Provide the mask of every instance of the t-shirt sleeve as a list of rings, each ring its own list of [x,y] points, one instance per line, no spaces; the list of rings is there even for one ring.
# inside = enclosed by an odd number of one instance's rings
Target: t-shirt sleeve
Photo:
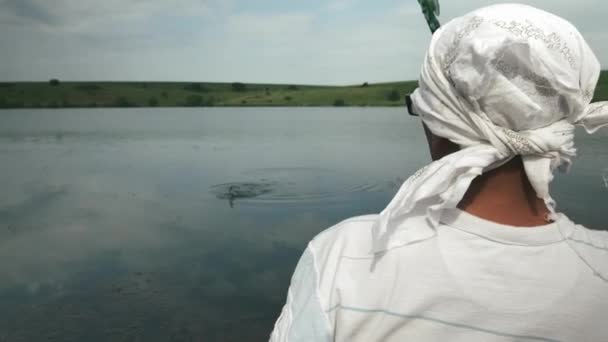
[[[332,341],[332,335],[329,322],[326,313],[323,309],[318,290],[318,279],[319,275],[315,266],[315,257],[309,246],[304,252],[297,265],[291,280],[291,284],[289,288],[286,302],[270,336],[270,342],[298,342],[302,341],[311,342],[327,342]]]

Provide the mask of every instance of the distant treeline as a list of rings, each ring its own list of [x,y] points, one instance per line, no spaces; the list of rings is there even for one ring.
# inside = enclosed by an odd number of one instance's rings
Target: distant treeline
[[[59,108],[82,107],[196,107],[229,106],[402,106],[404,96],[414,90],[418,84],[414,81],[372,84],[366,82],[351,86],[321,86],[299,85],[253,84],[239,82],[227,83],[183,82],[64,82],[58,79],[52,79],[47,82],[0,82],[0,108]],[[595,100],[608,100],[608,72],[604,71],[601,75],[595,95]]]
[[[58,79],[53,79],[46,82],[0,82],[0,108],[48,108],[93,107],[199,107],[226,106],[385,106],[402,105],[404,95],[416,88],[416,82],[404,82],[377,84],[364,83],[354,86],[326,86],[292,85],[231,83],[177,82],[64,82]]]

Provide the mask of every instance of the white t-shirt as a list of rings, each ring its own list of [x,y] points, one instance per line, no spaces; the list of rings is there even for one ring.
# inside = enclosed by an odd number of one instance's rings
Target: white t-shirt
[[[561,213],[555,223],[526,229],[497,224],[456,209],[444,211],[436,236],[430,239],[391,249],[375,257],[371,253],[371,228],[378,215],[361,216],[346,220],[322,232],[309,243],[294,272],[286,303],[270,337],[271,342],[325,341],[608,341],[608,282],[592,270],[608,269],[608,232],[593,231],[574,224]]]

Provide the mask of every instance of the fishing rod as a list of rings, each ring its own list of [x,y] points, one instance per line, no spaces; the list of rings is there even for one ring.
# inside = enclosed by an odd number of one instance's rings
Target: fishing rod
[[[441,25],[437,17],[440,15],[440,11],[439,0],[418,0],[428,25],[433,34]],[[409,114],[415,116],[419,116],[412,110],[412,105],[411,94],[407,94],[405,97],[405,103],[408,110]]]
[[[440,15],[440,9],[439,0],[418,0],[428,25],[433,34],[441,25],[437,17]]]

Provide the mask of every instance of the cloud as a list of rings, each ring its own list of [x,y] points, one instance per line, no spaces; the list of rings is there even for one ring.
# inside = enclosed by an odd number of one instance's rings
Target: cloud
[[[206,14],[216,5],[219,0],[174,0],[170,2],[159,0],[106,0],[102,1],[88,0],[56,0],[52,1],[38,0],[2,0],[0,4],[0,18],[12,24],[19,24],[23,26],[37,27],[46,31],[73,32],[82,33],[92,31],[110,31],[148,21],[160,16],[201,16]]]
[[[231,16],[226,21],[226,36],[207,54],[207,58],[220,53],[225,63],[230,65],[229,69],[223,71],[225,76],[224,80],[239,80],[247,82],[265,82],[278,83],[285,82],[343,84],[349,84],[378,81],[401,80],[417,73],[430,33],[425,31],[419,32],[420,27],[426,27],[422,17],[412,20],[411,13],[417,4],[396,7],[389,11],[367,16],[355,21],[342,17],[332,17],[324,18],[315,12],[274,13],[272,14],[248,13]],[[253,75],[246,78],[242,75]]]
[[[355,5],[356,1],[357,0],[331,0],[326,6],[327,10],[338,11],[342,11],[351,8]]]
[[[372,4],[355,0],[336,0],[286,3],[279,5],[267,1],[221,0],[179,0],[170,2],[159,0],[107,0],[102,2],[90,0],[0,0],[0,47],[3,51],[3,62],[0,66],[0,80],[43,80],[53,77],[75,80],[147,80],[224,81],[345,84],[410,79],[417,77],[424,52],[428,46],[430,35],[417,1],[399,2],[380,0]],[[580,29],[604,65],[608,64],[608,50],[603,22],[608,13],[608,5],[598,0],[582,0],[574,6],[570,0],[529,0],[528,3],[565,17]],[[489,3],[481,0],[464,0],[459,2],[442,1],[441,23]]]
[[[56,20],[55,16],[47,10],[44,6],[40,6],[32,0],[3,0],[0,4],[4,19],[23,19],[24,21],[41,23],[47,25],[52,25]]]
[[[226,30],[230,38],[246,38],[242,40],[263,40],[292,37],[295,35],[300,35],[310,31],[313,18],[312,14],[295,12],[293,13],[263,14],[255,13],[241,13],[229,16],[226,21]]]

